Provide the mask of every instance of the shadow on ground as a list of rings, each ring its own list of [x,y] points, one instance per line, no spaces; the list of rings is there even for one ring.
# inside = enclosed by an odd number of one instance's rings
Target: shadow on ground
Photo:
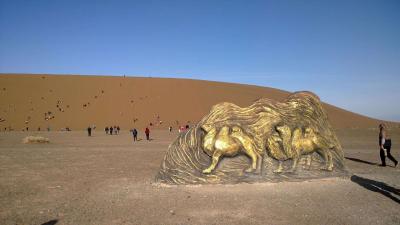
[[[368,179],[366,178],[360,177],[356,175],[353,175],[350,180],[365,188],[371,191],[379,193],[387,197],[400,204],[400,189],[395,188],[388,185],[386,183]]]
[[[57,220],[51,220],[42,224],[40,225],[54,225],[59,221]]]
[[[371,165],[377,165],[379,164],[375,163],[363,160],[356,158],[349,157],[345,157],[346,159],[357,162],[362,163],[368,164]]]

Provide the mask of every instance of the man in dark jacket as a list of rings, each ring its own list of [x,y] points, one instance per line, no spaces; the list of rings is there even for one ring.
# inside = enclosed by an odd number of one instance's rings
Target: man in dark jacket
[[[148,127],[147,126],[145,130],[146,138],[148,141],[150,140],[149,135],[150,135],[150,131]]]
[[[137,128],[133,128],[131,131],[134,139],[134,142],[137,141],[137,137],[138,133],[136,129]]]
[[[88,136],[91,136],[92,127],[91,129],[90,125],[87,129],[88,133]]]

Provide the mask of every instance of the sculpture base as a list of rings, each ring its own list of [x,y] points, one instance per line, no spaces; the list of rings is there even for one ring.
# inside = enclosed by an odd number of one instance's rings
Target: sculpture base
[[[261,170],[258,174],[257,172],[248,173],[244,171],[250,166],[250,159],[244,155],[240,155],[233,157],[226,157],[221,160],[215,170],[210,174],[205,174],[201,171],[209,166],[211,162],[211,158],[197,145],[199,144],[192,140],[199,140],[191,136],[202,135],[197,126],[192,128],[186,133],[181,135],[171,144],[162,164],[161,168],[156,177],[156,182],[160,183],[169,184],[226,184],[247,183],[270,182],[295,181],[333,177],[347,177],[351,175],[343,165],[335,162],[333,171],[324,170],[325,163],[322,157],[318,153],[313,153],[310,167],[307,164],[307,156],[302,156],[294,172],[288,172],[291,168],[292,164],[292,160],[287,160],[283,162],[283,168],[284,172],[279,173],[274,171],[278,169],[278,161],[266,155],[263,157]]]

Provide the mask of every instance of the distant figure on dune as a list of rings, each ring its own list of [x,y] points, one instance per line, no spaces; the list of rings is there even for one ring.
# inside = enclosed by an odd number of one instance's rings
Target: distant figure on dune
[[[104,127],[106,128],[104,129],[106,133],[107,135],[109,131],[109,128],[108,127]]]
[[[148,140],[150,140],[150,136],[148,135],[150,135],[150,131],[148,127],[146,127],[145,132],[146,136],[146,140],[150,141]]]
[[[115,135],[117,135],[117,128],[114,124],[113,130]]]
[[[110,135],[114,134],[113,133],[113,128],[114,127],[110,126],[109,131]]]
[[[131,130],[134,140],[134,142],[137,141],[138,130],[137,132],[136,128],[134,128]]]
[[[169,127],[169,132],[172,132],[172,126]]]
[[[40,131],[41,129],[42,128],[38,127],[37,131]]]
[[[379,135],[380,156],[382,162],[381,166],[385,167],[386,165],[386,156],[392,161],[393,161],[395,167],[397,166],[398,162],[391,154],[390,152],[391,148],[391,139],[387,130],[385,124],[380,124],[379,127],[380,130]]]
[[[88,135],[89,136],[91,136],[91,133],[92,129],[90,125],[87,129]]]
[[[120,132],[120,128],[121,127],[117,126],[117,134],[121,133]]]

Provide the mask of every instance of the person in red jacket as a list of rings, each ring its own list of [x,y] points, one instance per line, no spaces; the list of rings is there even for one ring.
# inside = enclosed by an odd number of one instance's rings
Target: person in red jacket
[[[150,138],[149,140],[150,131],[148,127],[147,126],[145,130],[146,138],[149,142]]]

